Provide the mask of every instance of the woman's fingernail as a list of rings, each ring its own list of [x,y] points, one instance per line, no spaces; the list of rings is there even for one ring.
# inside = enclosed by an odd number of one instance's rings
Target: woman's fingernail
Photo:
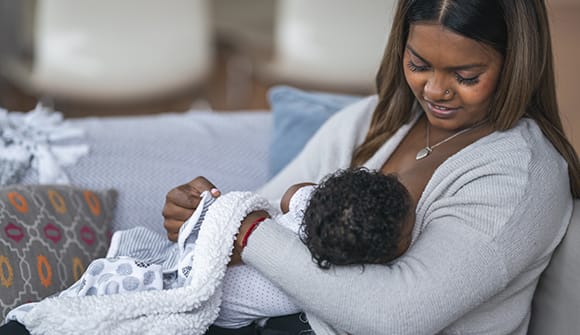
[[[219,196],[222,193],[216,188],[212,188],[210,191],[211,194],[215,197]]]

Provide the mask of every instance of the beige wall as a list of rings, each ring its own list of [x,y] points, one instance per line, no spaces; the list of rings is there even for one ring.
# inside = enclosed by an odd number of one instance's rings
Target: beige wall
[[[550,14],[554,50],[558,97],[564,124],[566,132],[577,150],[580,154],[580,104],[576,101],[580,99],[580,0],[546,0]],[[212,0],[214,5],[220,14],[215,19],[218,31],[225,35],[232,34],[234,38],[243,38],[243,43],[252,44],[251,48],[271,48],[273,20],[272,16],[274,9],[270,0],[244,0],[244,6],[230,0]]]

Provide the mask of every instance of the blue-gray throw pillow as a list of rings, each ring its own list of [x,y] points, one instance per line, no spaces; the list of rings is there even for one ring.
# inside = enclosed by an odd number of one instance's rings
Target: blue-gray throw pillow
[[[274,176],[294,158],[299,153],[310,138],[326,120],[338,111],[363,98],[359,96],[319,92],[310,92],[287,86],[275,86],[268,91],[268,98],[273,115],[273,135],[270,150],[269,172],[270,176]]]

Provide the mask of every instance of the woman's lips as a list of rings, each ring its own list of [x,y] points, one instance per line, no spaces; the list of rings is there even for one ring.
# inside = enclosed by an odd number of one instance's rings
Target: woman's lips
[[[434,104],[427,101],[426,101],[428,109],[432,113],[436,116],[444,118],[447,118],[456,113],[459,109],[460,108],[455,107],[451,107]]]

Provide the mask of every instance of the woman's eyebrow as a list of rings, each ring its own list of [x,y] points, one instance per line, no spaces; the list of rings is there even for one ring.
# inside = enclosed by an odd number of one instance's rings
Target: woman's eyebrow
[[[471,70],[475,68],[483,68],[487,67],[487,65],[483,63],[471,63],[473,64],[468,64],[456,66],[445,67],[445,70],[450,71],[454,71]],[[430,66],[431,64],[423,57],[416,52],[412,47],[407,44],[406,47],[411,54],[416,57],[420,59],[421,61]]]
[[[416,57],[420,59],[420,60],[428,65],[430,65],[430,63],[421,56],[411,47],[407,44],[406,47],[410,53],[411,53]]]

